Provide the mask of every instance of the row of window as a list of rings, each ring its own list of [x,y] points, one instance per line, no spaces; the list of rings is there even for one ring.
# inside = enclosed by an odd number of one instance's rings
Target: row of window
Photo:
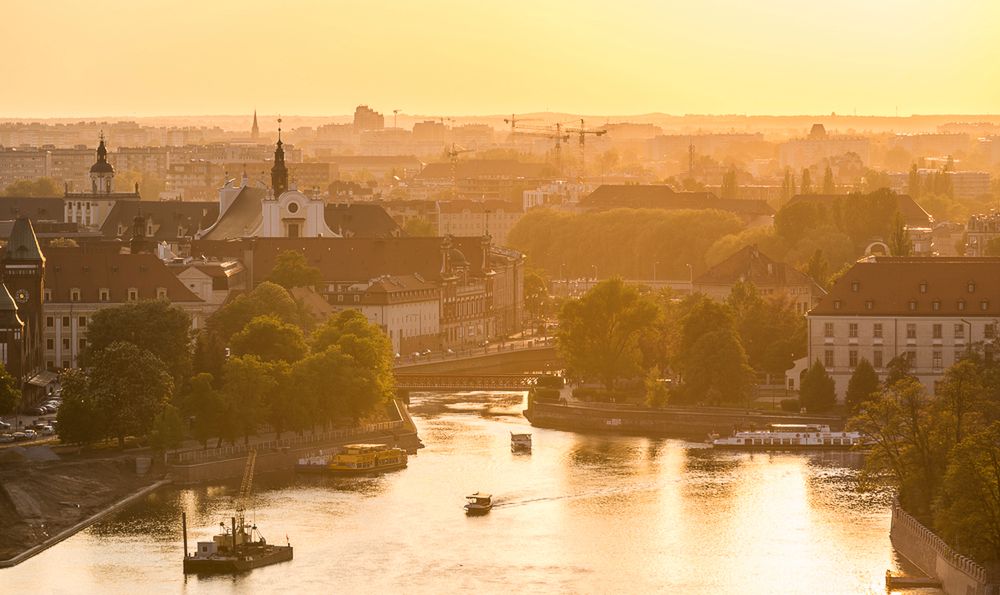
[[[965,339],[967,323],[954,323],[952,335],[954,339]],[[906,323],[905,327],[906,339],[917,339],[917,323]],[[933,339],[942,339],[944,324],[935,322],[931,327]],[[990,339],[995,337],[997,328],[995,323],[987,323],[984,328],[984,337]],[[873,323],[872,328],[872,338],[879,339],[883,338],[883,323]],[[859,323],[848,323],[848,338],[859,338]],[[824,338],[831,338],[835,337],[834,328],[834,323],[827,321],[824,325]]]
[[[938,370],[943,369],[943,352],[940,350],[935,350],[931,352],[931,368]],[[882,350],[873,350],[871,364],[875,369],[879,369],[883,368],[886,362]],[[832,368],[836,367],[835,355],[833,349],[828,349],[824,351],[824,359],[823,363],[825,368]],[[857,350],[848,350],[848,367],[853,368],[857,367],[859,361],[859,355]],[[914,350],[910,350],[903,353],[912,367],[917,367],[917,352]],[[959,349],[954,351],[954,357],[956,362],[960,360],[967,355],[966,349]]]
[[[61,326],[65,328],[70,327],[71,320],[71,316],[63,316],[61,319]],[[88,317],[84,316],[78,316],[78,327],[86,327],[88,322]],[[55,324],[55,318],[47,315],[45,325],[48,328],[54,328]]]
[[[967,302],[964,300],[960,300],[956,302],[956,309],[959,311],[966,311]],[[935,300],[931,302],[931,311],[940,311],[942,302],[939,300]],[[989,310],[990,303],[989,300],[981,300],[979,304],[980,310],[985,311]],[[910,300],[908,303],[908,309],[915,312],[918,308],[918,300]],[[874,300],[866,300],[864,305],[866,310],[874,310]],[[834,300],[833,304],[834,310],[840,310],[842,306],[842,300]]]
[[[923,294],[927,293],[929,286],[927,281],[923,281],[919,283],[918,288],[920,293]],[[976,289],[976,283],[971,281],[967,283],[967,293],[974,293]],[[860,291],[860,281],[853,281],[851,284],[851,290],[856,293]]]
[[[46,350],[50,351],[54,351],[55,347],[55,340],[52,338],[46,338]],[[71,343],[69,338],[63,338],[61,342],[63,351],[69,350]],[[87,342],[85,338],[80,338],[78,341],[78,350],[82,351],[86,348]]]
[[[111,290],[106,288],[101,288],[98,292],[98,297],[100,302],[107,302],[111,301]],[[82,298],[82,291],[78,288],[71,288],[69,294],[71,302],[80,302]],[[127,291],[127,301],[133,302],[139,300],[139,292],[137,288],[129,288]],[[158,287],[156,290],[156,299],[167,299],[167,288]],[[47,289],[44,293],[44,301],[48,302],[52,302],[52,291]]]

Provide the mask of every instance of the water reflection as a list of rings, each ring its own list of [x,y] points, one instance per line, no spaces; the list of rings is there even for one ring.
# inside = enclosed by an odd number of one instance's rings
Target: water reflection
[[[509,432],[524,429],[522,394],[469,393],[446,395],[414,395],[412,407],[425,447],[410,459],[408,468],[378,477],[350,478],[284,474],[257,477],[252,518],[270,541],[290,540],[296,547],[295,560],[240,576],[184,579],[180,571],[180,511],[189,515],[189,540],[205,539],[232,514],[238,483],[162,491],[16,568],[0,572],[4,589],[65,593],[93,592],[110,593],[346,592],[350,593],[471,591],[849,593],[880,591],[885,569],[898,567],[888,540],[888,504],[885,491],[861,491],[857,488],[863,460],[852,454],[759,453],[717,452],[700,445],[671,439],[579,434],[532,428],[534,447],[531,455],[514,455],[509,450]],[[490,515],[471,519],[462,514],[463,495],[480,489],[495,493],[497,506]]]

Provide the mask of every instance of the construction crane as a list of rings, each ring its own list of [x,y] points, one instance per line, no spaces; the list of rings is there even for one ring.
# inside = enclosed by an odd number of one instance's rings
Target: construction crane
[[[570,135],[563,130],[561,122],[554,125],[555,132],[553,134],[552,127],[533,127],[523,126],[518,128],[514,128],[512,134],[550,139],[555,140],[555,159],[557,172],[560,176],[562,172],[561,150],[562,142],[569,140]]]
[[[474,152],[474,149],[467,149],[452,143],[450,148],[446,150],[446,154],[450,161],[451,165],[451,173],[453,189],[457,195],[457,168],[458,158],[460,154],[471,152]]]
[[[252,488],[256,456],[257,454],[255,449],[249,450],[239,493],[236,499],[236,505],[235,509],[236,519],[236,524],[234,530],[238,530],[242,534],[246,534],[245,527],[245,512],[249,501]]]
[[[515,132],[515,129],[518,122],[533,121],[539,120],[539,118],[520,118],[516,117],[516,114],[512,114],[510,118],[505,118],[504,121],[505,123],[510,124],[512,136]]]
[[[598,136],[606,135],[607,130],[602,128],[594,129],[589,129],[585,127],[584,120],[582,117],[579,121],[579,128],[565,128],[566,132],[578,134],[581,160],[580,169],[580,181],[582,182],[585,172],[585,141],[586,135],[591,134]]]
[[[397,127],[397,116],[400,111],[403,111],[400,109],[393,109],[393,128],[396,129]]]

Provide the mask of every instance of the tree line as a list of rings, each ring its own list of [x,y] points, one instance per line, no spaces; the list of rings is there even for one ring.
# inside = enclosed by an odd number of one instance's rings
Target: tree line
[[[759,375],[781,376],[806,350],[806,331],[804,318],[795,312],[794,305],[781,297],[763,297],[750,283],[737,283],[726,303],[718,303],[701,294],[679,297],[668,291],[657,294],[646,293],[615,278],[599,283],[580,299],[564,303],[559,315],[558,347],[566,363],[568,377],[583,382],[600,383],[606,395],[645,395],[651,404],[662,405],[667,401],[678,404],[745,404]],[[678,380],[665,395],[657,389],[668,376]]]
[[[58,414],[60,439],[81,445],[112,438],[123,446],[127,437],[138,437],[164,449],[176,446],[188,433],[206,446],[213,437],[219,444],[249,438],[265,426],[277,433],[314,429],[340,423],[354,423],[375,411],[395,394],[391,345],[384,333],[356,310],[345,310],[316,324],[284,286],[268,281],[230,301],[208,318],[205,328],[191,333],[189,315],[163,300],[140,302],[97,311],[88,327],[88,346],[82,355],[81,368],[62,372],[63,402]],[[272,277],[294,284],[316,276],[293,256],[279,263]]]

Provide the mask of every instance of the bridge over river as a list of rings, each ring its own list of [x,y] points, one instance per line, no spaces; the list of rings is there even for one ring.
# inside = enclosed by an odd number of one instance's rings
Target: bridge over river
[[[412,391],[482,391],[493,390],[510,391],[525,391],[536,385],[539,374],[469,374],[401,373],[397,372],[396,377],[397,389],[402,396]]]
[[[474,376],[487,375],[498,375],[553,372],[562,369],[563,365],[552,343],[513,348],[509,346],[503,349],[492,346],[485,349],[451,355],[424,356],[418,359],[409,359],[398,362],[395,369],[397,375],[420,374],[470,375]]]

